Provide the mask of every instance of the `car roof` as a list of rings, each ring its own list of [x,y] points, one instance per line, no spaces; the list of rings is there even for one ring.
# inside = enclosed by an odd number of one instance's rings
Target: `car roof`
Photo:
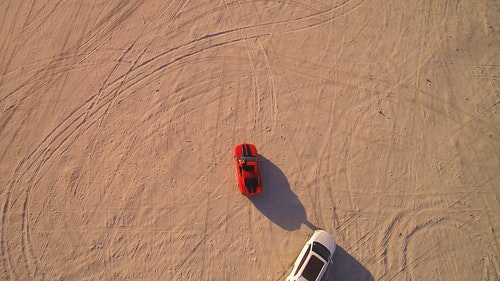
[[[325,263],[322,259],[318,258],[315,254],[311,254],[310,258],[309,259],[305,265],[301,275],[308,281],[312,281],[316,280],[322,269]]]

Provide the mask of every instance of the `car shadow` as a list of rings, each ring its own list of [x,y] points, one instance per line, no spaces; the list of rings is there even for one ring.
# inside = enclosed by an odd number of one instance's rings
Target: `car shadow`
[[[278,167],[259,153],[259,165],[262,182],[262,193],[258,196],[249,198],[257,209],[274,223],[282,228],[286,230],[294,230],[299,229],[302,224],[304,224],[313,230],[319,229],[308,221],[304,207],[296,195],[291,190],[287,179],[283,172]]]
[[[370,272],[359,262],[353,257],[349,254],[341,247],[337,245],[335,252],[332,258],[333,262],[328,271],[325,281],[374,281],[374,279]]]

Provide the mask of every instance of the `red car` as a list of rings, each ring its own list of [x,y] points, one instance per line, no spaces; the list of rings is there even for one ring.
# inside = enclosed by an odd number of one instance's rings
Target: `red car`
[[[238,180],[238,186],[242,194],[246,196],[255,196],[259,195],[262,191],[261,179],[259,170],[257,149],[256,149],[255,145],[248,143],[244,143],[234,146],[234,157],[236,160],[236,168]]]

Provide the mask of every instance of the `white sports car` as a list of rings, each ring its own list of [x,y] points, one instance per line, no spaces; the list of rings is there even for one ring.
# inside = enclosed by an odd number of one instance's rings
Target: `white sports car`
[[[329,266],[332,262],[332,257],[336,247],[335,241],[332,235],[323,230],[316,230],[301,251],[294,264],[293,270],[287,278],[287,281],[318,281],[323,278]]]

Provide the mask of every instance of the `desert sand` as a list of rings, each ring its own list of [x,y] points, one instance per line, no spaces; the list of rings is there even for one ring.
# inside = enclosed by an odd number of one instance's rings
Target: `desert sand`
[[[499,280],[500,186],[500,50],[499,1],[384,1],[380,0],[218,1],[8,1],[0,2],[0,195],[2,207],[0,280],[284,280],[302,246],[316,228],[324,229],[335,236],[338,246],[326,280]],[[259,151],[264,191],[260,197],[250,199],[238,193],[232,148],[240,142],[253,142]]]

